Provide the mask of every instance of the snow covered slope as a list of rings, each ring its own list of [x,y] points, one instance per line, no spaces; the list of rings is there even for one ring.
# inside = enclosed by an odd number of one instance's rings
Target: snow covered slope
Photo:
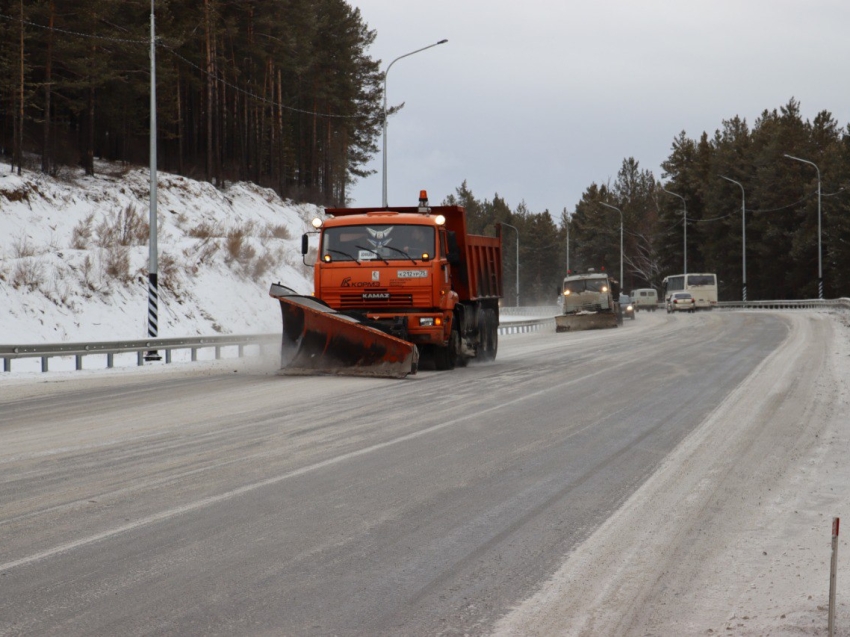
[[[94,178],[69,169],[57,179],[27,170],[20,176],[6,172],[0,176],[0,343],[7,344],[72,341],[132,339],[147,336],[147,280],[149,253],[149,171],[100,163]],[[278,304],[268,296],[269,283],[276,280],[304,294],[312,291],[311,272],[302,263],[299,239],[320,207],[281,200],[274,191],[246,183],[231,184],[221,191],[208,183],[160,172],[158,181],[159,337],[276,332],[281,328]]]

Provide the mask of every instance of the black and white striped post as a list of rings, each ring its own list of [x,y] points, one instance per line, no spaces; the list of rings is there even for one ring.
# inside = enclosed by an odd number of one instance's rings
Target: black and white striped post
[[[157,131],[156,116],[156,78],[155,69],[156,65],[155,46],[155,0],[151,0],[150,37],[151,81],[150,92],[150,128],[149,132],[150,142],[150,213],[149,217],[150,233],[149,273],[148,280],[148,337],[153,338],[158,337],[158,279],[157,266],[158,260],[157,243],[157,152],[156,135]],[[155,361],[162,360],[156,349],[145,352],[144,360]]]
[[[157,314],[158,306],[158,276],[156,272],[150,272],[148,279],[148,336],[155,339],[158,335],[158,318]]]

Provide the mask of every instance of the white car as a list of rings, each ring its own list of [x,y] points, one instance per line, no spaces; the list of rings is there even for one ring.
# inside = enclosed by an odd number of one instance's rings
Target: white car
[[[692,313],[696,311],[696,302],[690,292],[674,292],[669,295],[666,302],[666,307],[667,313],[678,311],[687,311]]]

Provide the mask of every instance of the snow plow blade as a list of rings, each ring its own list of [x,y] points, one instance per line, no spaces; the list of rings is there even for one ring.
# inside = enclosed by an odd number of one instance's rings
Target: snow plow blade
[[[556,332],[561,332],[600,329],[614,328],[618,326],[617,314],[611,312],[589,312],[585,313],[580,313],[556,316]]]
[[[413,344],[362,324],[355,319],[339,313],[315,298],[296,294],[293,290],[279,284],[272,284],[269,294],[280,301],[283,326],[281,349],[281,375],[341,375],[401,378],[416,372],[418,361],[418,350]]]

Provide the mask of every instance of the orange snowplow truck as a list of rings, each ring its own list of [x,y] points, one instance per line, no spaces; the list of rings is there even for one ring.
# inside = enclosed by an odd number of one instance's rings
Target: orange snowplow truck
[[[281,301],[284,326],[282,368],[285,373],[329,373],[401,377],[427,366],[442,370],[465,365],[469,359],[494,360],[498,345],[499,302],[502,292],[502,259],[501,228],[496,238],[468,234],[465,208],[458,206],[428,206],[426,191],[421,192],[418,207],[376,208],[326,208],[327,219],[313,221],[319,235],[318,253],[314,266],[314,297],[300,297],[276,283],[269,294]],[[309,236],[302,237],[302,252],[306,258],[309,252]]]

